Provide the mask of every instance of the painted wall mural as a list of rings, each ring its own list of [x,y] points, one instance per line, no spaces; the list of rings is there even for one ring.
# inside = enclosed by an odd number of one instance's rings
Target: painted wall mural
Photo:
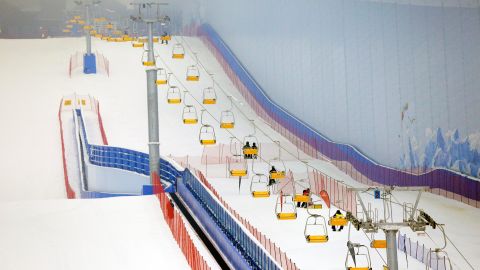
[[[197,23],[208,22],[222,38],[272,100],[335,142],[351,144],[377,163],[400,169],[423,171],[436,167],[443,167],[479,177],[480,97],[480,10],[478,0],[406,0],[324,0],[320,1],[300,0],[296,1],[280,0],[181,0],[184,9],[194,16]]]

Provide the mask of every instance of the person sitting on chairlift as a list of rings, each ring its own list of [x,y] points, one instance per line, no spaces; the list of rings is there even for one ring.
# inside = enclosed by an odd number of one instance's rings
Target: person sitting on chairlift
[[[297,202],[297,207],[307,208],[307,202]],[[305,196],[309,196],[310,194],[310,188],[306,188],[308,189],[304,189],[302,193],[304,197]]]
[[[269,180],[268,186],[271,186],[276,183],[275,179],[274,179],[270,177]],[[270,171],[270,176],[272,173],[276,173],[277,171],[275,167],[273,165]]]
[[[340,210],[337,210],[335,214],[334,213],[333,218],[344,218],[344,216],[341,212]],[[336,227],[338,226],[332,226],[332,230],[335,231],[336,231]],[[339,233],[343,228],[343,226],[339,226],[339,231],[338,229]]]
[[[247,141],[245,145],[243,146],[243,150],[250,149],[251,149],[250,143]],[[250,154],[244,154],[244,158],[247,159],[251,159],[252,157],[252,155]]]
[[[251,148],[254,149],[258,149],[256,144],[254,141]],[[252,157],[253,159],[257,159],[258,154],[257,156],[257,154],[253,154]]]
[[[165,37],[169,36],[168,35],[166,31],[164,31],[162,36],[161,43],[162,44],[164,44],[164,41],[166,45],[168,45],[168,41]]]

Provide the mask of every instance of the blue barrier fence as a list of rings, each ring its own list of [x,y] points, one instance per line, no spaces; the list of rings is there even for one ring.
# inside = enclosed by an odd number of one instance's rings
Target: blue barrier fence
[[[213,240],[222,250],[230,263],[236,269],[260,269],[273,270],[280,269],[268,255],[241,227],[222,205],[217,202],[200,182],[189,170],[179,171],[166,160],[160,159],[160,178],[172,184],[170,192],[177,192],[197,218]],[[82,140],[87,150],[88,160],[93,164],[98,166],[115,168],[145,175],[149,175],[149,160],[147,154],[140,152],[117,147],[89,144],[81,110],[76,110],[81,129]],[[81,198],[101,198],[121,196],[126,196],[126,194],[115,194],[81,190]],[[177,191],[173,188],[178,185]]]
[[[210,43],[245,87],[249,93],[268,116],[318,152],[330,159],[335,161],[348,163],[360,174],[374,182],[386,185],[409,186],[428,186],[433,189],[440,189],[446,191],[444,196],[450,197],[480,208],[480,180],[446,169],[434,169],[431,171],[419,174],[399,170],[381,165],[368,158],[357,149],[351,145],[336,143],[327,138],[310,126],[294,116],[270,99],[268,96],[243,66],[235,55],[211,26],[207,24],[203,24],[199,28],[198,34],[207,38]],[[447,193],[447,191],[463,197],[459,198]]]
[[[78,117],[81,129],[82,139],[85,144],[85,147],[87,151],[88,161],[92,164],[97,166],[115,168],[149,176],[150,171],[149,166],[149,158],[148,154],[123,148],[103,145],[95,145],[88,142],[87,134],[81,110],[76,110],[77,117]],[[177,178],[181,176],[182,172],[178,170],[170,163],[164,159],[160,159],[160,169],[159,174],[162,181],[170,182],[171,186],[165,188],[165,191],[170,192],[174,192],[174,189]],[[96,192],[89,192],[85,194],[85,198],[99,198],[120,196],[124,196],[127,194],[116,194]]]
[[[228,258],[235,269],[265,269],[269,270],[280,269],[274,261],[259,244],[252,239],[229,213],[212,195],[207,189],[189,170],[185,170],[183,179],[178,184],[178,191],[181,197],[188,200],[189,207],[194,211],[196,216],[203,221],[202,224],[207,224],[206,228]],[[196,204],[200,205],[202,209],[198,209],[198,207],[191,207]],[[237,258],[239,254],[244,259]],[[236,250],[236,254],[231,253]]]

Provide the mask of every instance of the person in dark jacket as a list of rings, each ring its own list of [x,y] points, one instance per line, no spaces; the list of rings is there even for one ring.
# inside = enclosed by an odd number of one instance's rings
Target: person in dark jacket
[[[258,149],[256,144],[254,141],[251,148],[254,149]],[[252,157],[253,159],[257,159],[258,154],[257,156],[257,154],[253,154]]]
[[[331,217],[334,218],[344,218],[344,216],[341,212],[340,210],[337,210],[335,214]],[[336,227],[338,226],[333,226],[332,224],[332,230],[335,231],[336,231]],[[343,228],[343,226],[339,226],[339,231],[338,229],[339,233]]]
[[[250,143],[247,141],[245,145],[243,146],[243,150],[251,149]],[[249,154],[244,154],[244,158],[247,159],[251,159],[251,156],[253,155]]]
[[[274,180],[271,176],[272,173],[276,173],[277,171],[275,167],[273,165],[270,171],[270,175],[269,173],[270,176],[268,186],[271,186],[276,183],[275,178]]]
[[[161,40],[161,44],[164,44],[164,41],[167,46],[168,44],[168,40],[166,38],[168,35],[166,31],[164,31],[161,37],[162,37]]]

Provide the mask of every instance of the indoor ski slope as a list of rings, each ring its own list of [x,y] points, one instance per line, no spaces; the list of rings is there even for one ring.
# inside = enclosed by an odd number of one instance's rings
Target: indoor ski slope
[[[10,127],[1,136],[2,148],[13,157],[1,164],[2,186],[0,197],[5,201],[64,198],[64,192],[57,119],[58,105],[62,96],[73,92],[98,98],[105,128],[110,144],[144,152],[148,149],[147,140],[146,77],[144,68],[141,64],[142,50],[133,48],[129,43],[109,43],[94,39],[92,47],[106,56],[110,62],[110,78],[103,75],[75,75],[70,79],[67,72],[69,55],[83,49],[84,39],[77,38],[42,40],[0,41],[0,51],[16,51],[3,57],[10,68],[2,80],[15,91],[2,87],[5,112],[14,112],[18,115],[15,122],[5,113],[0,115],[2,123]],[[274,197],[262,200],[253,200],[248,192],[249,181],[245,180],[239,195],[238,179],[209,178],[229,204],[276,243],[302,269],[343,269],[346,252],[347,231],[336,233],[329,232],[331,239],[327,244],[306,244],[303,233],[305,214],[301,208],[298,220],[279,222],[274,217]],[[212,114],[205,117],[204,122],[217,126],[220,112],[230,107],[228,98],[220,91],[220,87],[238,100],[237,104],[247,117],[240,116],[240,112],[235,108],[236,126],[231,135],[220,128],[215,129],[218,142],[229,144],[232,135],[241,139],[254,131],[248,119],[256,119],[255,123],[273,139],[281,141],[281,145],[295,154],[296,148],[275,132],[253,114],[222,70],[219,64],[199,39],[185,38],[197,53],[202,64],[215,76],[218,99],[217,105],[205,105]],[[448,235],[457,246],[476,268],[480,266],[474,247],[479,244],[480,234],[476,229],[480,220],[479,210],[448,199],[425,193],[420,206],[441,222],[445,222]],[[198,142],[199,125],[189,126],[182,123],[181,113],[183,106],[166,104],[166,87],[162,85],[159,89],[159,101],[161,154],[182,157],[188,155],[194,160],[202,154],[203,148]],[[185,82],[186,66],[196,63],[188,49],[185,60],[171,60],[171,45],[158,47],[159,56],[158,64],[174,72],[171,83],[188,90],[197,100],[201,100],[201,91],[212,84],[202,68],[200,83]],[[357,186],[359,185],[328,162],[311,160],[309,164],[335,178]],[[207,175],[220,175],[225,172],[225,165],[209,166]],[[352,232],[352,240],[368,244],[367,240],[362,233]],[[287,167],[300,173],[305,167],[298,162],[287,163]],[[376,251],[371,251],[376,270],[383,263]],[[424,266],[409,257],[409,269],[424,269]],[[271,143],[269,138],[257,130],[257,137],[260,142]],[[449,250],[452,259],[464,269],[462,262],[454,252]],[[413,194],[399,194],[398,199],[411,201]],[[186,103],[195,105],[200,115],[200,106],[188,95]],[[41,69],[35,69],[25,63],[34,62],[46,67]],[[405,257],[399,253],[401,268],[406,266]],[[13,234],[21,234],[20,226],[12,226]],[[149,204],[154,202],[147,198],[126,199],[144,201]],[[432,242],[423,237],[418,239],[427,245]],[[437,242],[441,242],[438,234],[432,233]],[[12,205],[6,203],[1,206],[14,209]],[[35,47],[39,51],[32,51],[29,47]],[[205,171],[205,164],[198,168]],[[46,123],[53,128],[44,128]],[[7,217],[14,216],[13,210]],[[385,259],[384,251],[380,252]]]

